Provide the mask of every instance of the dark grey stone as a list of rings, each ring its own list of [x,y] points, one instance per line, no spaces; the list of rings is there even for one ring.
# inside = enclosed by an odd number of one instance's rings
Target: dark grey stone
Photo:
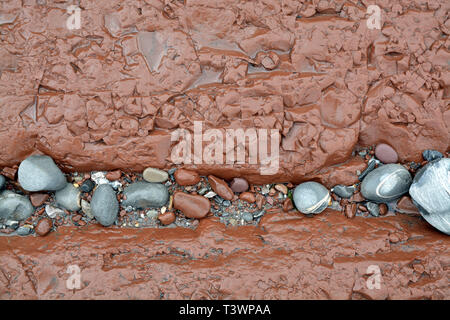
[[[22,161],[18,169],[18,180],[23,189],[34,192],[39,191],[56,191],[65,187],[67,182],[65,176],[50,157],[43,155],[33,155]]]
[[[103,184],[98,186],[94,192],[90,203],[91,209],[92,214],[98,222],[104,226],[108,226],[112,225],[118,216],[119,206],[116,196],[116,194],[111,186],[107,184]]]
[[[328,190],[322,185],[316,182],[306,182],[297,186],[294,191],[293,196],[293,200],[296,207],[299,211],[305,214],[316,214],[320,213],[325,210],[328,206],[330,199],[330,194]]]
[[[21,221],[26,219],[31,216],[34,211],[34,207],[32,205],[28,197],[21,195],[16,194],[10,191],[4,191],[0,196],[0,220],[4,221],[9,220]]]
[[[358,179],[361,181],[372,171],[375,169],[377,163],[375,159],[373,158],[368,162],[368,166],[358,177]]]
[[[340,197],[343,198],[347,198],[345,199],[351,198],[355,190],[355,187],[353,186],[335,185],[337,186],[333,187],[333,193],[334,193]]]
[[[426,150],[422,153],[424,160],[425,160],[429,162],[431,162],[431,161],[443,158],[443,154],[441,152],[434,150],[428,149],[430,150]]]
[[[412,178],[408,170],[399,164],[386,164],[371,171],[363,180],[361,186],[361,194],[367,199],[376,202],[383,202],[385,203],[396,199],[408,192],[408,190],[412,182]]]
[[[152,207],[161,207],[165,205],[169,199],[169,195],[167,187],[165,185],[157,183],[149,183],[141,181],[131,184],[125,188],[123,193],[126,198],[127,199],[122,202],[123,206],[130,206],[141,209]]]
[[[2,190],[4,188],[6,181],[5,177],[2,175],[0,175],[0,190]]]
[[[81,209],[80,203],[81,199],[81,193],[79,189],[74,187],[71,183],[67,183],[66,187],[60,190],[59,190],[55,193],[55,197],[57,204],[61,207],[70,211],[77,211]]]
[[[443,233],[450,235],[450,158],[443,158],[429,163],[418,171],[409,190],[409,192],[415,205],[419,208],[419,211],[425,220]]]
[[[380,212],[379,205],[377,203],[369,202],[367,204],[366,202],[366,207],[371,215],[377,217],[379,216]]]

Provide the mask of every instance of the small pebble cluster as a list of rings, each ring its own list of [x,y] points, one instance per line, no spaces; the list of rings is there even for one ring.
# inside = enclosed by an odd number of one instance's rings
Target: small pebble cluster
[[[165,171],[155,168],[147,168],[140,174],[133,174],[120,171],[64,174],[50,157],[43,155],[32,155],[21,163],[17,171],[17,181],[0,176],[0,228],[2,234],[28,235],[33,233],[44,236],[59,226],[66,225],[84,226],[88,224],[98,223],[106,227],[172,227],[179,226],[196,228],[200,219],[213,215],[229,226],[257,224],[265,213],[295,210],[309,216],[318,214],[329,208],[343,212],[349,219],[356,216],[375,217],[397,213],[419,213],[433,226],[446,234],[450,234],[450,160],[437,151],[427,150],[423,152],[424,161],[420,164],[401,165],[397,163],[398,156],[394,149],[386,144],[359,151],[359,155],[367,160],[367,168],[362,172],[357,172],[360,183],[351,186],[337,185],[329,190],[319,182],[309,181],[295,186],[290,183],[271,184],[259,186],[249,184],[243,177],[237,177],[228,182],[211,174],[205,178],[194,171],[182,168]]]

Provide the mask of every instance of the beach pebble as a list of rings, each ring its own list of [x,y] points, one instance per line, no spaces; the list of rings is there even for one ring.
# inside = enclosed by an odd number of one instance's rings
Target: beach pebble
[[[53,221],[47,218],[42,218],[37,224],[35,228],[35,233],[39,235],[40,236],[44,236],[48,234],[51,230],[53,226]]]
[[[87,179],[81,184],[80,189],[83,192],[91,192],[95,186],[95,184],[91,179]]]
[[[431,161],[443,158],[443,154],[441,152],[434,150],[424,150],[422,154],[424,160],[431,162]]]
[[[148,182],[161,183],[162,183],[168,180],[169,176],[167,172],[154,168],[148,168],[144,170],[143,175],[144,180]]]
[[[353,186],[335,185],[337,186],[333,187],[332,192],[339,196],[339,197],[349,199],[347,198],[351,198],[355,190],[355,187]]]
[[[250,203],[254,203],[256,202],[256,198],[254,194],[250,192],[244,192],[240,194],[239,198],[242,202],[243,201]]]
[[[242,178],[234,178],[230,183],[230,187],[233,192],[239,193],[247,191],[249,187],[248,181]]]
[[[380,215],[380,209],[378,204],[377,203],[369,202],[367,204],[366,202],[366,207],[369,212],[372,216],[377,217]]]
[[[59,215],[60,215],[64,214],[64,210],[48,205],[45,206],[45,211],[48,217],[52,218],[52,219]]]
[[[324,186],[319,183],[311,181],[312,182],[306,182],[299,185],[295,188],[293,195],[293,200],[296,207],[299,211],[305,214],[317,214],[323,212],[327,207],[329,203],[330,199],[330,193]]]
[[[375,151],[375,155],[377,159],[386,164],[393,163],[397,163],[398,159],[398,155],[396,151],[390,146],[386,144],[382,143],[376,146]]]
[[[175,192],[174,197],[173,204],[175,209],[180,210],[186,217],[200,219],[205,217],[209,212],[211,208],[211,204],[209,200],[203,196],[197,195],[193,195],[177,191],[179,192]]]
[[[21,221],[26,219],[31,216],[34,211],[34,209],[28,197],[22,195],[16,194],[10,191],[4,191],[0,196],[0,220],[10,220]]]
[[[194,185],[200,182],[200,177],[198,173],[197,172],[185,169],[179,169],[175,171],[174,176],[175,179],[177,184],[181,186],[187,186]]]
[[[119,206],[116,196],[116,194],[111,186],[106,184],[101,184],[96,188],[94,192],[90,203],[91,209],[92,214],[99,223],[106,227],[112,225],[118,216]]]
[[[176,221],[176,217],[174,213],[175,212],[170,211],[163,213],[158,216],[158,220],[164,225],[169,225]]]
[[[65,187],[67,182],[65,176],[50,157],[43,155],[33,155],[22,161],[18,169],[18,180],[23,189],[34,192],[47,190],[50,191],[56,191]]]
[[[361,186],[361,194],[368,200],[376,202],[388,202],[394,200],[407,193],[412,181],[412,178],[408,170],[399,164],[386,164],[371,171],[363,180]]]
[[[34,193],[30,195],[30,200],[31,202],[34,207],[38,207],[42,205],[47,201],[50,196],[49,194],[45,193]]]
[[[57,204],[61,207],[70,211],[77,211],[81,208],[80,203],[81,198],[81,193],[79,189],[74,187],[71,183],[67,183],[66,187],[62,189],[57,191],[55,194],[55,199]]]
[[[4,176],[2,175],[0,175],[0,189],[1,191],[4,187],[6,183],[6,180]]]
[[[418,171],[410,188],[409,192],[414,203],[419,208],[419,212],[426,221],[442,232],[450,235],[450,158],[442,158],[429,163]]]
[[[214,192],[215,192],[221,197],[226,200],[232,200],[234,196],[233,192],[226,182],[222,179],[216,177],[212,175],[209,175],[208,178],[209,183]]]
[[[124,189],[123,193],[126,199],[122,203],[123,206],[130,206],[141,209],[155,207],[161,207],[165,205],[169,199],[169,195],[167,187],[165,185],[156,183],[151,183],[140,181],[131,184]]]

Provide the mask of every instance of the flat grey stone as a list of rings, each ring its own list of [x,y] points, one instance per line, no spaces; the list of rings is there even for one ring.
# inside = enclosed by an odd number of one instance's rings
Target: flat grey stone
[[[315,182],[306,182],[297,186],[294,191],[293,196],[293,200],[296,207],[299,211],[305,214],[317,214],[323,212],[327,208],[330,201],[330,194],[328,190],[324,186],[319,183]]]
[[[425,220],[443,233],[450,235],[450,158],[442,158],[429,163],[418,171],[409,190],[409,192],[414,203],[419,209],[419,211]]]
[[[18,180],[23,189],[34,192],[39,191],[56,191],[65,187],[67,182],[65,176],[50,157],[43,155],[33,155],[22,161],[18,169]]]
[[[70,183],[67,183],[65,188],[58,190],[55,194],[56,203],[60,206],[70,211],[77,211],[81,208],[80,203],[81,197],[81,193],[79,189],[75,187]]]
[[[10,191],[4,191],[0,196],[0,220],[6,221],[9,220],[21,221],[26,219],[31,216],[34,211],[34,208],[31,203],[28,197],[22,195],[16,194]]]
[[[157,183],[149,183],[141,181],[142,182],[136,182],[131,184],[125,188],[123,193],[126,198],[122,203],[123,206],[131,206],[140,209],[148,208],[153,207],[161,207],[165,205],[169,199],[169,195],[167,187],[165,185]]]
[[[144,170],[143,175],[143,179],[148,182],[158,183],[162,183],[168,180],[169,176],[170,175],[166,172],[162,170],[154,168],[148,168]]]
[[[104,226],[110,226],[114,223],[118,216],[119,206],[116,196],[116,194],[111,186],[107,184],[101,184],[96,188],[94,192],[90,203],[91,209],[92,214],[98,222]]]
[[[5,177],[2,175],[0,175],[0,190],[2,190],[4,188],[6,181]]]
[[[367,199],[372,201],[385,203],[396,199],[408,192],[408,190],[412,182],[412,178],[408,170],[399,164],[386,164],[371,171],[363,180],[361,186],[361,194]]]
[[[333,193],[334,193],[340,197],[343,198],[347,198],[345,199],[351,198],[355,190],[355,187],[353,186],[335,185],[337,186],[333,187]]]

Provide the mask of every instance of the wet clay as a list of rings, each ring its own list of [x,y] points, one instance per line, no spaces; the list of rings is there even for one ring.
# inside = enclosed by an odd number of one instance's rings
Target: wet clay
[[[447,299],[450,293],[448,283],[450,256],[447,236],[435,230],[420,218],[402,215],[379,218],[347,218],[342,214],[328,210],[319,216],[309,218],[294,212],[287,213],[277,212],[265,215],[259,226],[227,227],[213,218],[202,219],[196,230],[179,228],[153,229],[133,229],[104,228],[94,225],[84,228],[62,227],[45,237],[0,237],[0,299],[34,298],[57,299],[110,299],[117,298],[140,299]],[[81,286],[80,290],[68,290],[65,286],[70,274],[66,273],[68,265],[80,266]],[[367,271],[370,265],[379,266],[381,274],[381,289],[368,289],[367,282],[372,272]]]
[[[203,175],[213,174],[226,179],[244,175],[252,184],[279,181],[298,182],[322,177],[318,172],[349,161],[355,146],[387,142],[397,151],[401,162],[421,160],[421,152],[427,148],[446,152],[449,148],[450,113],[449,104],[448,40],[449,26],[446,14],[449,8],[449,1],[417,1],[407,4],[401,1],[378,1],[382,14],[382,29],[368,29],[366,9],[372,2],[341,1],[287,2],[266,1],[245,3],[235,0],[212,4],[208,1],[81,1],[81,29],[68,30],[66,3],[12,0],[1,3],[0,116],[0,166],[12,167],[34,152],[48,154],[67,171],[112,170],[119,168],[139,172],[149,166],[167,169],[173,166],[171,152],[178,142],[170,139],[173,132],[180,128],[192,131],[194,121],[202,121],[203,131],[213,128],[221,130],[241,128],[276,129],[281,135],[279,172],[265,176],[260,174],[260,164],[210,164],[186,164]],[[332,184],[344,183],[336,176]]]

